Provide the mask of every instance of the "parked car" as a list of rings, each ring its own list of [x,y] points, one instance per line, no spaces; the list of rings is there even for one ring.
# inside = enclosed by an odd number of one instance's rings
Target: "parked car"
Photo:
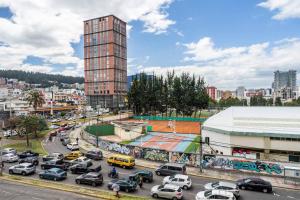
[[[234,193],[235,197],[238,198],[240,196],[239,191],[239,189],[237,185],[233,183],[225,182],[221,181],[217,181],[219,182],[208,183],[204,185],[204,188],[207,190],[223,190],[228,191]]]
[[[107,186],[108,188],[108,189],[112,190],[112,185],[115,184],[119,185],[121,191],[130,192],[135,191],[137,187],[137,183],[126,179],[122,179],[118,180],[119,179],[114,179],[110,181]]]
[[[28,157],[32,157],[36,156],[37,158],[39,155],[39,153],[34,152],[30,150],[26,150],[28,151],[25,151],[19,154],[19,157],[20,159]]]
[[[165,176],[169,176],[177,174],[186,174],[186,166],[185,164],[173,163],[168,163],[164,164],[160,166],[159,167],[159,168],[155,170],[156,175],[160,176],[161,175]]]
[[[18,135],[18,133],[14,130],[8,130],[4,132],[3,135],[5,137],[9,137]]]
[[[56,152],[52,153],[48,155],[43,156],[42,159],[43,162],[55,159],[60,160],[62,160],[64,157],[65,156],[61,153]]]
[[[32,157],[28,157],[20,159],[19,158],[19,163],[30,163],[36,166],[39,164],[39,157],[33,156]]]
[[[244,178],[246,179],[241,179],[237,181],[237,186],[241,189],[245,190],[250,190],[261,191],[265,193],[269,193],[272,192],[272,187],[271,183],[259,178]]]
[[[72,151],[80,150],[79,149],[79,145],[76,143],[69,143],[68,145],[67,143],[67,148]]]
[[[74,151],[69,153],[65,155],[64,154],[64,159],[67,160],[73,160],[78,158],[84,155],[79,151]]]
[[[36,173],[35,172],[36,168],[33,164],[29,163],[20,163],[22,164],[18,164],[10,167],[9,170],[9,174],[20,174],[24,176],[27,175]]]
[[[8,153],[1,156],[2,157],[2,161],[5,162],[11,163],[16,162],[17,162],[19,158],[16,154],[10,153]]]
[[[55,180],[53,181],[63,180],[67,178],[67,172],[59,168],[50,168],[52,169],[46,170],[44,171],[39,173],[39,177],[42,179]]]
[[[230,200],[236,200],[236,199],[233,193],[223,190],[205,190],[207,191],[202,191],[198,192],[195,199],[198,200],[219,200],[223,199]]]
[[[61,131],[59,134],[60,141],[63,141],[64,138],[69,138],[69,136],[65,131]],[[59,128],[59,130],[60,130],[60,129]]]
[[[176,175],[170,176],[168,176],[164,178],[162,183],[163,185],[166,184],[170,184],[178,186],[186,190],[191,188],[192,187],[192,183],[191,179],[187,175],[177,174]]]
[[[153,173],[151,171],[147,170],[139,170],[134,173],[130,175],[129,174],[129,179],[136,181],[138,178],[136,177],[142,177],[143,181],[144,182],[145,182],[149,183],[153,181]]]
[[[64,160],[52,159],[54,160],[50,160],[45,162],[41,164],[41,169],[46,170],[46,169],[57,168],[67,171],[65,170],[68,170],[69,164],[68,164],[64,162],[62,161]]]
[[[52,125],[48,127],[51,129],[56,129],[60,127],[61,126],[55,125],[57,124],[52,124]]]
[[[61,141],[63,146],[66,146],[71,143],[70,138],[68,137],[64,138],[63,137],[62,141]]]
[[[92,166],[93,163],[92,163],[91,159],[86,158],[88,157],[82,156],[80,157],[75,159],[71,161],[70,162],[71,165],[78,164],[86,165],[88,167]]]
[[[101,169],[101,165],[98,165],[94,167],[87,167],[87,165],[85,164],[74,164],[76,165],[72,165],[69,169],[70,170],[72,174],[80,174],[92,172],[100,172],[102,168]]]
[[[151,190],[151,196],[155,198],[163,198],[175,200],[180,199],[184,198],[183,197],[182,189],[179,186],[168,184],[164,185],[157,185],[152,187]]]
[[[88,158],[94,160],[101,160],[103,159],[103,155],[101,151],[99,150],[91,150],[93,151],[89,151],[84,155]]]
[[[75,182],[78,184],[86,184],[91,185],[95,187],[98,185],[102,185],[103,183],[103,175],[101,173],[97,172],[90,172],[86,174],[83,174],[79,176],[75,179]]]
[[[17,153],[16,149],[10,148],[5,148],[1,151],[1,155],[10,154],[8,153],[13,154],[17,154]]]

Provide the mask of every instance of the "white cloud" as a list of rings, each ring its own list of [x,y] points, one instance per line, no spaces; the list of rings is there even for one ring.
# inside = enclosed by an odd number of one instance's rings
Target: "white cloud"
[[[278,13],[273,16],[273,19],[282,20],[290,18],[300,18],[300,1],[298,0],[267,0],[257,5],[272,11],[276,11]]]
[[[238,47],[220,48],[216,48],[211,38],[206,37],[199,40],[198,42],[194,43],[185,44],[187,49],[186,54],[190,55],[184,59],[192,64],[185,64],[178,66],[160,67],[162,66],[146,67],[139,70],[150,73],[154,72],[160,74],[166,74],[167,71],[175,70],[176,73],[186,72],[193,73],[197,75],[204,76],[206,81],[210,85],[214,85],[222,89],[235,89],[238,85],[243,85],[249,88],[258,87],[270,87],[273,80],[273,72],[276,70],[282,70],[295,69],[300,72],[300,38],[287,38],[273,43],[267,42],[260,43],[247,46]]]
[[[45,61],[45,70],[54,73],[68,73],[64,75],[83,75],[83,72],[79,71],[82,67],[82,60],[75,56],[71,43],[78,43],[83,32],[83,20],[106,15],[113,14],[128,22],[139,20],[144,23],[145,31],[157,34],[165,33],[169,27],[176,22],[169,19],[166,9],[172,2],[172,0],[97,0],[42,0],[1,0],[0,7],[9,7],[13,15],[10,19],[0,18],[0,64],[1,68],[11,69],[23,67],[24,68],[33,69],[32,67],[23,65],[23,61],[29,56],[34,56],[40,58]],[[74,68],[58,69],[53,68],[49,70],[56,64],[70,65]],[[128,32],[132,28],[130,24],[128,28]],[[36,66],[36,68],[41,68],[44,66]]]

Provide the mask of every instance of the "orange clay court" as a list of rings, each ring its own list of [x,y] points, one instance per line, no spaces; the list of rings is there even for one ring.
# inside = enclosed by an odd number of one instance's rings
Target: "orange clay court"
[[[199,122],[178,121],[177,121],[175,123],[175,129],[176,133],[195,134],[200,134],[200,128],[201,126]],[[169,127],[169,121],[150,120],[147,120],[148,123],[151,127],[152,125],[152,131],[157,132],[173,132],[173,128]],[[131,119],[133,120],[126,120],[129,121],[135,121],[140,122],[140,120],[135,120]],[[145,123],[145,120],[144,121]]]

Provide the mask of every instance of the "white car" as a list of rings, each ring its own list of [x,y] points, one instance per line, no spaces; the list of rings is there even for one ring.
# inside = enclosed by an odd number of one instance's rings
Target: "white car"
[[[68,145],[67,143],[67,148],[72,151],[79,150],[79,145],[76,143],[69,143]]]
[[[55,125],[54,124],[49,127],[51,129],[57,129],[61,126]]]
[[[17,153],[16,149],[10,148],[4,148],[1,153],[2,155],[9,154],[9,153],[12,154],[17,154]]]
[[[163,180],[162,184],[164,185],[166,184],[170,184],[178,186],[186,190],[191,188],[192,184],[192,182],[190,178],[186,175],[178,174],[171,176],[166,176]]]
[[[16,136],[17,134],[18,133],[14,130],[8,130],[4,132],[3,135],[5,137]]]
[[[14,163],[12,162],[17,162],[19,158],[18,155],[11,153],[6,154],[2,155],[2,161],[5,162]]]
[[[203,187],[207,190],[214,190],[212,189],[219,190],[223,190],[228,191],[234,193],[235,197],[239,197],[240,196],[239,191],[239,190],[238,186],[234,183],[220,181],[218,182],[208,183]]]
[[[183,197],[182,189],[178,186],[170,184],[167,184],[163,185],[157,185],[152,187],[151,190],[151,196],[155,198],[162,198],[171,199],[173,200],[182,199]]]
[[[223,190],[205,190],[207,191],[202,191],[198,193],[197,194],[195,199],[198,200],[230,200],[236,200],[236,198],[232,192],[230,192]]]

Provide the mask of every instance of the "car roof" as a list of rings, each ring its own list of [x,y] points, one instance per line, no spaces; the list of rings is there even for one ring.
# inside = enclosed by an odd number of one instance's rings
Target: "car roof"
[[[175,178],[179,178],[188,179],[189,177],[187,175],[178,174],[174,175]]]
[[[100,172],[90,172],[85,175],[97,176],[101,174]]]
[[[166,184],[162,187],[169,189],[173,189],[176,190],[180,187],[172,184]]]
[[[25,166],[29,166],[33,164],[30,163],[22,163],[18,165]]]
[[[53,168],[49,169],[49,171],[61,171],[63,169],[57,168]]]
[[[236,184],[228,182],[219,181],[219,185],[221,186],[225,186],[233,188],[237,187],[236,186]]]
[[[228,197],[233,197],[234,194],[231,192],[223,190],[211,190],[212,195],[222,195]]]
[[[186,164],[176,163],[167,163],[165,164],[161,165],[163,166],[167,166],[165,165],[169,166],[182,167],[186,166]]]

